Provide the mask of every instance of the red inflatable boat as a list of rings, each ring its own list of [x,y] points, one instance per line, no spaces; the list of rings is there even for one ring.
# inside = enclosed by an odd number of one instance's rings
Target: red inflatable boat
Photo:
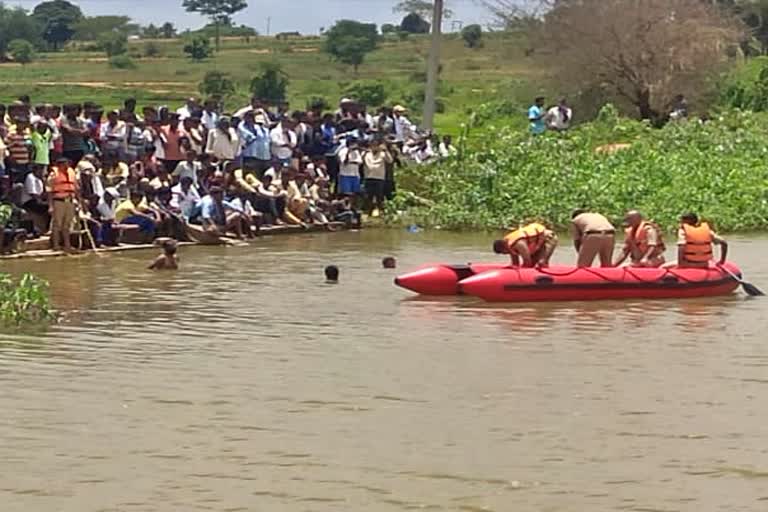
[[[440,296],[458,295],[460,291],[458,287],[459,282],[463,280],[487,271],[508,268],[509,264],[479,264],[457,265],[438,264],[425,266],[411,273],[395,278],[395,284],[401,287],[421,295]]]
[[[732,293],[740,284],[726,272],[713,265],[705,269],[592,268],[554,267],[543,269],[505,269],[488,271],[463,280],[459,284],[460,292],[492,302],[580,301],[593,300],[692,298],[725,295]],[[734,265],[729,263],[724,266],[735,275],[740,277],[742,272]]]

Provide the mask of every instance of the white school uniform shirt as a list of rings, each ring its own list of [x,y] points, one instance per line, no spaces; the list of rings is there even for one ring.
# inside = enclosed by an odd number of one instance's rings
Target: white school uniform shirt
[[[113,198],[112,205],[107,204],[103,197],[98,200],[97,209],[100,215],[102,220],[109,221],[114,221],[116,216],[116,209],[120,200],[119,198]]]
[[[283,160],[290,159],[293,154],[293,150],[297,144],[297,134],[292,130],[284,130],[281,123],[270,132],[270,136],[272,144],[272,155],[277,158]],[[280,147],[286,144],[290,144],[290,147]]]
[[[394,119],[395,136],[396,142],[404,142],[411,135],[414,130],[414,126],[407,117],[403,116],[399,116]]]
[[[238,133],[230,126],[228,138],[220,129],[216,129],[208,133],[208,139],[206,149],[207,154],[216,156],[221,161],[231,161],[235,160],[239,153],[240,149],[240,142]]]
[[[215,129],[218,123],[220,117],[218,113],[214,112],[209,112],[204,110],[201,116],[201,123],[206,129],[210,131]]]
[[[340,168],[339,175],[341,176],[360,177],[360,166],[363,162],[362,154],[359,149],[351,149],[345,146],[340,149],[339,154]]]
[[[30,172],[27,176],[25,180],[23,192],[21,194],[21,203],[24,204],[32,199],[32,194],[39,195],[45,191],[45,187],[43,181],[32,173]]]
[[[182,214],[185,218],[189,218],[193,214],[196,207],[201,200],[201,198],[197,190],[193,185],[186,194],[182,189],[181,184],[178,184],[171,188],[172,196],[170,203],[170,205],[174,208],[181,210]]]

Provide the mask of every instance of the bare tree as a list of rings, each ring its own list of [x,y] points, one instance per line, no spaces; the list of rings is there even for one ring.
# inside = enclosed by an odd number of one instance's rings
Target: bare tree
[[[534,40],[561,84],[580,90],[599,88],[614,99],[625,100],[634,106],[640,117],[658,122],[664,119],[672,101],[679,93],[693,98],[705,91],[708,78],[727,62],[729,54],[743,38],[744,28],[740,21],[710,1],[693,0],[551,0],[548,11],[544,15]],[[511,4],[518,4],[513,0],[503,0]]]
[[[503,28],[529,27],[532,20],[540,19],[549,11],[554,7],[558,0],[477,0],[477,3],[487,8],[496,20],[496,25]]]

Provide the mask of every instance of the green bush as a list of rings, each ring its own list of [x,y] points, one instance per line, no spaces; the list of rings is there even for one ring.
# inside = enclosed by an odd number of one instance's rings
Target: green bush
[[[110,67],[116,69],[136,69],[137,66],[130,56],[124,54],[122,55],[117,55],[110,58],[108,62]]]
[[[668,229],[675,227],[680,214],[689,211],[697,212],[723,230],[763,229],[768,227],[768,169],[765,164],[768,125],[761,114],[729,111],[706,123],[695,121],[671,123],[661,129],[654,129],[645,123],[617,117],[615,108],[606,107],[594,122],[581,125],[564,134],[552,133],[533,138],[526,130],[488,126],[483,136],[473,138],[470,145],[460,140],[462,158],[424,167],[403,169],[399,177],[401,188],[429,201],[428,206],[421,205],[410,208],[407,213],[416,222],[450,228],[500,228],[538,217],[561,229],[568,226],[572,208],[587,207],[602,212],[619,224],[625,210],[637,208]],[[632,143],[631,148],[611,154],[596,152],[598,146],[611,143]]]
[[[20,280],[16,281],[6,274],[0,274],[0,325],[7,327],[18,327],[24,324],[38,324],[51,321],[54,316],[49,302],[48,291],[48,283],[30,274],[23,275]]]
[[[356,81],[346,85],[343,89],[343,94],[359,102],[371,107],[378,107],[384,104],[387,100],[388,95],[386,87],[383,82],[372,80]]]
[[[464,41],[466,47],[474,49],[482,47],[483,43],[482,39],[483,35],[482,27],[477,24],[472,24],[462,28],[461,35]]]
[[[21,64],[27,64],[32,62],[36,57],[36,52],[33,44],[28,41],[21,39],[16,39],[8,42],[8,53],[12,56],[14,61]]]
[[[265,62],[260,65],[261,72],[252,79],[250,86],[250,90],[253,96],[275,103],[285,101],[289,80],[282,67],[278,62]]]
[[[127,53],[128,47],[127,37],[124,33],[110,32],[99,35],[98,42],[99,48],[106,53],[107,57],[111,57]]]
[[[234,95],[236,91],[235,85],[231,78],[228,74],[218,71],[208,71],[204,77],[198,88],[201,94],[205,97],[210,97],[225,98]]]
[[[151,58],[158,57],[163,54],[161,46],[154,42],[147,42],[143,48],[143,53],[144,57]]]
[[[206,37],[201,36],[197,36],[187,42],[183,48],[183,52],[190,58],[195,61],[202,61],[212,56],[213,50],[210,44],[210,40]]]

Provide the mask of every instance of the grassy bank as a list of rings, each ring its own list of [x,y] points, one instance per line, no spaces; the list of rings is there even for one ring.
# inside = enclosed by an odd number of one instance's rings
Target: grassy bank
[[[496,229],[539,218],[558,228],[568,226],[571,211],[577,207],[588,207],[604,213],[618,223],[626,209],[638,208],[668,229],[674,228],[681,212],[693,211],[712,221],[720,229],[729,231],[768,229],[768,125],[764,114],[729,111],[706,123],[691,121],[671,124],[658,131],[640,122],[619,118],[611,107],[605,107],[596,121],[582,125],[565,134],[549,134],[534,139],[523,130],[508,127],[498,128],[488,125],[467,144],[460,158],[425,167],[411,167],[402,171],[399,178],[402,194],[392,209],[404,212],[398,220],[451,229]],[[595,148],[608,143],[632,143],[631,148],[611,154],[597,153]]]
[[[332,61],[321,49],[323,40],[317,36],[281,41],[265,37],[224,39],[221,51],[213,58],[196,64],[185,57],[181,39],[131,42],[128,50],[137,67],[123,70],[110,68],[103,52],[87,51],[93,44],[70,45],[65,51],[41,54],[38,60],[28,65],[0,64],[0,102],[7,103],[22,94],[30,94],[34,102],[94,101],[108,108],[118,107],[126,97],[135,96],[140,103],[180,105],[188,96],[198,94],[197,88],[205,73],[213,69],[229,73],[237,84],[237,94],[226,104],[230,108],[240,107],[249,98],[248,85],[264,61],[277,61],[289,77],[288,99],[294,107],[304,108],[308,99],[321,96],[333,104],[341,98],[347,85],[354,80],[376,80],[385,83],[388,103],[414,104],[413,100],[423,88],[429,40],[422,36],[413,36],[404,41],[388,39],[382,42],[378,50],[369,55],[356,77],[349,66]],[[541,75],[533,60],[524,56],[521,42],[516,35],[501,34],[487,35],[483,49],[468,49],[456,35],[446,35],[443,44],[441,99],[446,108],[437,118],[437,129],[456,134],[468,108],[492,99],[516,97],[523,105],[534,94],[532,84],[537,84]]]

